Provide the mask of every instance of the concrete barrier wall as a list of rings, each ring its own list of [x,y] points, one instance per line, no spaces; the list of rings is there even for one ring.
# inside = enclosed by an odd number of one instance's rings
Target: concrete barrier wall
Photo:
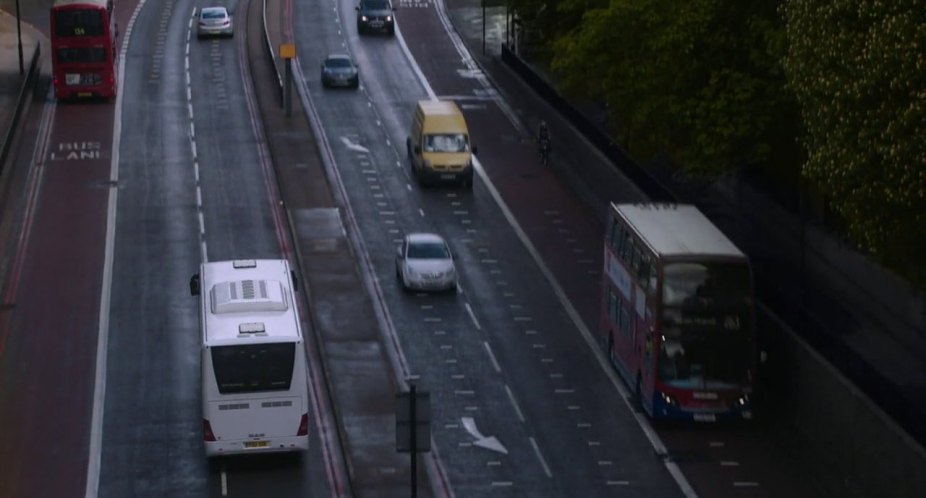
[[[812,460],[826,478],[837,478],[864,497],[887,496],[898,498],[926,497],[926,451],[804,341],[764,308],[761,323],[773,324],[763,333],[764,345],[770,355],[766,373],[769,378],[769,402],[775,406],[774,416],[787,417],[786,424],[800,432],[799,437],[810,445],[812,456],[805,455],[805,459]]]
[[[18,127],[19,121],[27,100],[32,97],[32,93],[36,83],[40,66],[40,44],[36,43],[28,66],[18,93],[17,102],[14,112],[10,119],[9,125],[3,136],[0,146],[0,173],[1,173]]]

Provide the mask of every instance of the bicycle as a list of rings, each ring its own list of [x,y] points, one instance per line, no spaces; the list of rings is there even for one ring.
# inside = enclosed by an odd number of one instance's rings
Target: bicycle
[[[541,162],[543,166],[547,166],[548,164],[551,151],[551,145],[549,139],[544,140],[540,140],[538,150],[540,157]]]

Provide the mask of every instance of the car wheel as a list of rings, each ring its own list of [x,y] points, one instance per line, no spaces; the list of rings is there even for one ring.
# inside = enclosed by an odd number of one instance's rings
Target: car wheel
[[[394,26],[390,26],[387,31],[390,36],[394,36],[395,30]]]
[[[359,88],[359,78],[357,79],[355,79],[352,84],[352,88],[356,89]]]

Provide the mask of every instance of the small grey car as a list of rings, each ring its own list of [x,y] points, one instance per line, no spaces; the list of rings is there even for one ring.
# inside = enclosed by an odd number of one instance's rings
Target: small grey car
[[[233,37],[234,33],[232,19],[226,8],[222,6],[204,7],[200,10],[197,26],[197,38],[201,38],[213,36],[218,36]]]
[[[338,54],[332,54],[325,58],[321,65],[321,80],[324,87],[334,87],[339,86],[353,88],[359,88],[359,72],[357,67],[348,55]]]

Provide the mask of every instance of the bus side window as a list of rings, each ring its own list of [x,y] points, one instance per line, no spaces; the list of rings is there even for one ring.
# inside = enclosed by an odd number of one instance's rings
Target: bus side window
[[[629,232],[630,231],[625,231],[622,237],[622,240],[620,254],[621,258],[625,263],[629,262],[632,251],[633,245],[633,241]]]
[[[611,224],[608,229],[607,240],[609,246],[613,251],[618,245],[621,228],[617,220],[613,220]]]
[[[636,275],[639,276],[642,263],[642,255],[638,247],[634,247],[632,257],[632,263],[631,267]]]
[[[613,323],[618,323],[618,301],[617,297],[614,292],[613,289],[609,289],[608,296],[608,310],[610,321]]]

